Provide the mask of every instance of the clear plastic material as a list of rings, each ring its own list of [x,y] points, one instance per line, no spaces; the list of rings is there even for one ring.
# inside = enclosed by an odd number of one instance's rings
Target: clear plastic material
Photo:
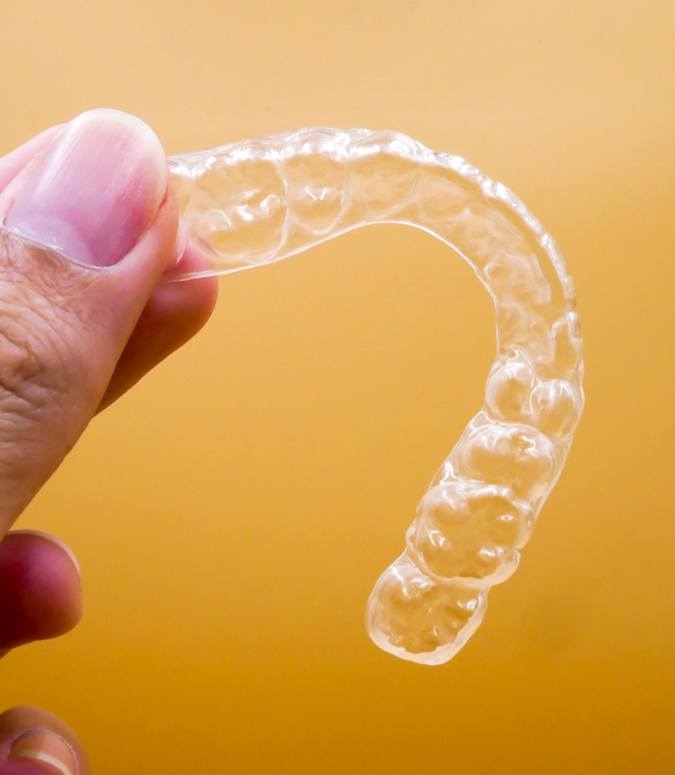
[[[358,227],[379,223],[409,224],[438,238],[466,260],[495,302],[498,353],[487,379],[483,404],[435,475],[407,533],[405,550],[378,578],[367,604],[367,630],[377,646],[399,657],[426,665],[444,664],[458,652],[483,620],[488,590],[513,574],[542,505],[560,475],[584,404],[582,343],[572,281],[553,241],[519,199],[501,183],[493,181],[458,156],[436,153],[400,133],[314,128],[170,158],[170,170],[190,236],[213,261],[209,271],[178,275],[178,279],[237,271],[280,260]]]

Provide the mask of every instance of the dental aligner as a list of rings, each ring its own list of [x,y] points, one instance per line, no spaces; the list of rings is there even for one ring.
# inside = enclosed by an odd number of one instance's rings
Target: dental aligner
[[[560,475],[584,404],[582,346],[572,280],[552,239],[513,193],[457,156],[434,152],[401,133],[348,130],[309,129],[170,158],[171,172],[192,240],[213,258],[212,270],[179,276],[179,279],[232,272],[280,260],[364,225],[379,223],[404,223],[426,231],[457,251],[470,265],[495,302],[498,351],[487,380],[483,403],[432,480],[407,533],[405,550],[379,577],[367,603],[368,633],[379,647],[401,658],[432,666],[452,659],[482,622],[489,588],[506,580],[515,570],[542,505]]]

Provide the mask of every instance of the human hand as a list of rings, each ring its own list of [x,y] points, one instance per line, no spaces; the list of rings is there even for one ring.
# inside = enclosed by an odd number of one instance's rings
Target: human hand
[[[115,111],[89,111],[67,124],[48,130],[0,160],[0,209],[7,232],[0,232],[0,537],[0,651],[3,656],[12,648],[36,640],[58,636],[75,626],[81,614],[81,586],[79,569],[72,553],[54,537],[26,530],[8,531],[39,488],[56,469],[94,415],[126,391],[152,367],[196,333],[210,315],[217,296],[214,278],[182,283],[161,283],[162,277],[181,254],[181,267],[199,269],[203,258],[179,237],[177,203],[167,183],[166,156],[157,138],[142,121]],[[0,775],[86,775],[89,771],[83,751],[73,732],[47,712],[32,708],[16,708],[0,715]],[[47,245],[68,256],[72,262],[38,245]]]

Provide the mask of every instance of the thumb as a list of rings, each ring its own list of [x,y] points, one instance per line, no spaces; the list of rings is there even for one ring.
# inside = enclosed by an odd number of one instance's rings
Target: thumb
[[[174,256],[178,209],[168,189],[165,154],[156,136],[141,120],[117,111],[99,110],[85,113],[57,130],[52,140],[0,194],[0,209],[4,228],[0,233],[0,537],[60,462],[94,414],[125,345],[154,287]]]

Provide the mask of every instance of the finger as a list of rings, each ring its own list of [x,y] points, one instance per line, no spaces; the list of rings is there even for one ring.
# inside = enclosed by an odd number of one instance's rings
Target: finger
[[[47,711],[30,707],[18,707],[0,714],[0,775],[89,775],[90,771],[86,756],[79,740],[73,731],[62,721]]]
[[[216,303],[218,287],[216,278],[212,277],[184,282],[166,282],[159,285],[150,298],[120,358],[99,409],[105,408],[131,387],[152,368],[196,334],[208,320]],[[193,246],[188,245],[180,264],[182,271],[191,272],[206,268],[207,262]]]
[[[102,400],[117,363],[155,287],[174,256],[178,217],[176,201],[167,187],[166,159],[158,139],[142,121],[116,111],[93,111],[80,116],[58,132],[49,145],[9,184],[0,197],[0,210],[7,230],[22,236],[20,241],[6,231],[0,234],[0,449],[0,535],[5,531],[76,441]],[[57,249],[73,260],[67,260],[42,245]]]
[[[82,611],[82,595],[79,568],[73,554],[61,542],[45,533],[24,530],[11,532],[0,542],[0,653],[29,642],[59,636],[73,628],[80,619]]]

